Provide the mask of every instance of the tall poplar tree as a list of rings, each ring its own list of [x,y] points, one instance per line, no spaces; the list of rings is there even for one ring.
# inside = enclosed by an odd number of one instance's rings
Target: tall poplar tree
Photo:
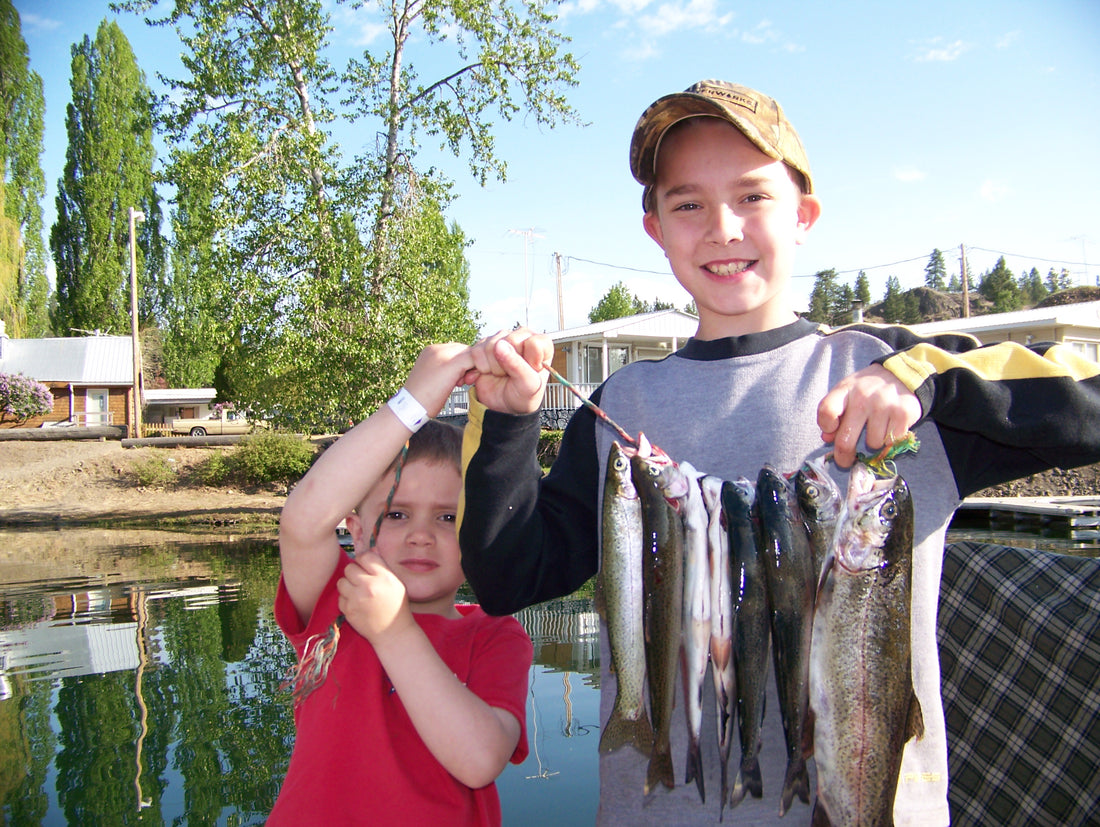
[[[88,37],[72,47],[71,82],[72,99],[65,112],[68,143],[64,173],[58,184],[57,219],[49,235],[56,269],[57,303],[52,322],[58,335],[70,335],[77,330],[100,329],[122,334],[130,329],[130,303],[129,208],[143,212],[146,220],[136,226],[139,281],[143,298],[140,314],[148,322],[153,313],[163,269],[163,244],[160,238],[160,205],[154,188],[151,96],[143,73],[138,67],[128,41],[116,22],[102,21],[93,40]]]
[[[45,190],[45,180],[40,160],[43,149],[43,124],[44,106],[41,77],[30,68],[27,47],[21,32],[21,20],[10,0],[0,0],[0,137],[0,177],[4,190],[0,211],[3,240],[0,246],[0,318],[5,322],[8,335],[15,337],[39,337],[49,334],[47,260],[43,234],[42,200]]]

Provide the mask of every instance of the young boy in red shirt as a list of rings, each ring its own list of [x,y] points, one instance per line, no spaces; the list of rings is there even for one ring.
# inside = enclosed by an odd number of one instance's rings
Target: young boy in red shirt
[[[461,486],[460,463],[461,429],[428,418],[428,412],[437,413],[471,364],[466,346],[437,344],[422,352],[399,395],[328,448],[288,497],[280,522],[281,579],[276,600],[276,618],[302,659],[300,679],[308,681],[311,665],[321,682],[297,687],[295,711],[297,738],[287,774],[268,825],[499,825],[501,812],[494,781],[509,761],[520,764],[526,756],[525,706],[533,644],[516,619],[489,617],[478,606],[454,604],[463,579],[455,523]],[[344,518],[356,550],[352,559],[337,542],[336,527]],[[335,652],[326,651],[335,631]]]

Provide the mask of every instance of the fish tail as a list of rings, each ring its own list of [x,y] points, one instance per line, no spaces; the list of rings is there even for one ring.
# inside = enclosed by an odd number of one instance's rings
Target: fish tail
[[[795,761],[789,762],[782,792],[779,813],[781,818],[789,808],[796,793],[802,802],[809,804],[809,779],[805,759],[800,757]]]
[[[687,757],[687,770],[685,783],[689,783],[694,780],[696,784],[702,802],[705,803],[704,775],[702,769],[701,750],[700,745],[697,739],[691,738],[688,748]]]
[[[651,754],[654,740],[653,730],[646,711],[642,709],[639,717],[631,720],[616,707],[612,712],[609,720],[603,731],[599,744],[600,752],[612,752],[624,745],[629,744],[645,755]]]
[[[647,771],[647,776],[643,792],[647,795],[660,783],[669,789],[673,789],[675,785],[671,755],[667,748],[660,750],[655,749],[651,756]]]
[[[729,796],[728,785],[728,754],[723,754],[721,758],[721,787],[720,808],[719,821],[721,822],[723,819],[724,808]]]
[[[831,819],[819,800],[816,800],[812,812],[811,827],[834,827]]]
[[[736,806],[743,800],[746,794],[750,794],[753,798],[761,799],[763,794],[762,779],[758,758],[754,756],[747,762],[743,762],[739,769],[730,793],[730,807]]]

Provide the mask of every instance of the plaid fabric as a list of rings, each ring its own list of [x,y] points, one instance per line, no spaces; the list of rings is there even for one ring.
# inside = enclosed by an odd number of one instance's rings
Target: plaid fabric
[[[963,541],[946,547],[941,585],[938,630],[949,755],[950,786],[949,799],[953,825],[1017,825],[1031,827],[1081,827],[1100,824],[1100,560]]]

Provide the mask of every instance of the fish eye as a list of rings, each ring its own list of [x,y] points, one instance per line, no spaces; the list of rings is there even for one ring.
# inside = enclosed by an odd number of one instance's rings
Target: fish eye
[[[890,520],[894,519],[896,517],[898,508],[896,502],[891,499],[884,503],[880,513],[885,519]]]
[[[615,458],[613,465],[616,471],[622,471],[629,467],[629,462],[625,457],[619,456]]]

